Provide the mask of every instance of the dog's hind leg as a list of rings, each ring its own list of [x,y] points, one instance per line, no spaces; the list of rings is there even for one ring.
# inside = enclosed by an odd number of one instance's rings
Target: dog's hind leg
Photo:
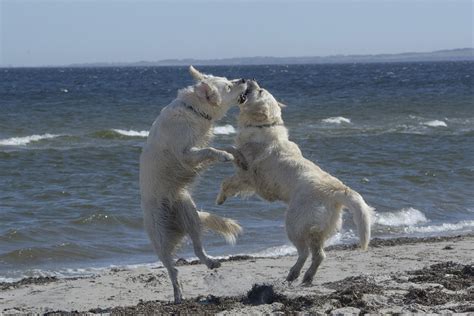
[[[290,270],[288,275],[286,279],[290,283],[299,277],[302,268],[309,254],[309,250],[307,236],[303,227],[302,222],[304,218],[298,210],[305,210],[299,205],[293,205],[288,208],[286,215],[285,223],[287,235],[289,239],[294,245],[297,249],[298,253],[298,258],[295,264]]]
[[[164,266],[167,270],[173,287],[174,297],[174,301],[176,305],[182,303],[183,298],[182,294],[181,287],[178,281],[178,270],[175,268],[173,260],[173,254],[176,247],[182,239],[183,235],[179,232],[168,232],[168,234],[163,237],[160,249],[157,251],[158,255]]]
[[[166,268],[173,287],[174,296],[174,300],[175,304],[180,304],[183,299],[182,295],[181,288],[178,281],[178,270],[174,266],[172,258],[172,247],[166,247],[166,241],[159,245],[155,244],[155,240],[152,240],[152,244],[156,252],[164,267]]]
[[[174,267],[172,258],[170,254],[161,254],[160,258],[164,266],[167,270],[172,283],[174,294],[174,300],[175,304],[181,304],[183,299],[182,295],[181,288],[178,282],[178,270]]]
[[[301,239],[297,240],[291,240],[297,249],[298,253],[298,257],[297,261],[294,265],[290,270],[288,275],[286,279],[289,282],[291,282],[298,278],[300,274],[302,268],[309,254],[309,250],[304,239]]]
[[[191,197],[187,194],[181,196],[179,202],[180,206],[179,210],[182,221],[183,227],[186,232],[189,236],[193,244],[194,251],[196,255],[200,260],[203,263],[210,269],[218,268],[221,265],[219,261],[215,259],[211,259],[205,252],[202,245],[202,227],[196,207]]]
[[[172,255],[177,245],[182,239],[184,235],[176,221],[176,217],[171,210],[170,202],[164,198],[159,206],[152,202],[143,205],[144,211],[144,221],[145,229],[148,234],[153,247],[158,257],[166,268],[173,287],[175,304],[178,304],[182,302],[182,294],[180,286],[178,282],[178,271],[174,266],[172,258]]]
[[[310,242],[310,247],[312,254],[312,262],[310,266],[306,272],[303,278],[302,283],[306,285],[310,285],[312,283],[314,275],[315,275],[319,266],[326,256],[323,248],[324,244],[322,240],[318,238],[319,239],[312,239]]]

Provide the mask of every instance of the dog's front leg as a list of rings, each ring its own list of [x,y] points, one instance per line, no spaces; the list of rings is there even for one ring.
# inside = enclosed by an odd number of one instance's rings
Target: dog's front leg
[[[183,160],[186,164],[194,166],[201,164],[201,163],[218,161],[222,162],[226,162],[234,160],[233,155],[225,151],[216,149],[211,147],[201,148],[193,147],[183,152]]]
[[[221,185],[221,189],[216,199],[216,204],[222,205],[228,197],[236,196],[237,194],[245,192],[248,193],[253,192],[253,190],[249,183],[237,174],[232,176],[224,179]]]

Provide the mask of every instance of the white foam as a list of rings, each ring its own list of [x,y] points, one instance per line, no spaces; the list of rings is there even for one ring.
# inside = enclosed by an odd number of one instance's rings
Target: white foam
[[[16,270],[18,271],[9,271],[10,277],[0,276],[0,282],[4,282],[9,283],[18,281],[25,278],[32,277],[56,277],[60,279],[68,278],[81,277],[89,277],[99,275],[112,269],[118,269],[131,270],[135,269],[142,268],[152,269],[158,267],[162,267],[161,261],[157,261],[152,263],[133,264],[123,265],[111,265],[99,267],[77,268],[69,268],[54,270],[31,269],[24,271]]]
[[[358,240],[358,237],[357,237],[352,229],[350,229],[346,231],[341,231],[337,232],[333,235],[325,242],[325,246],[337,245],[341,244],[354,242]]]
[[[296,249],[291,243],[286,245],[271,247],[255,253],[247,254],[253,257],[276,257],[294,255],[298,253]],[[325,246],[329,246],[334,245],[350,243],[357,242],[358,238],[353,230],[349,229],[350,230],[345,230],[337,232],[333,235],[325,242]],[[245,253],[241,255],[246,255]],[[229,256],[225,257],[228,258]]]
[[[138,137],[148,137],[149,133],[148,131],[141,131],[129,130],[115,129],[111,129],[114,131],[120,134],[125,136]]]
[[[338,124],[345,123],[350,124],[351,122],[352,121],[348,118],[344,118],[346,117],[338,116],[340,117],[330,117],[322,120],[323,122],[333,124]]]
[[[421,226],[417,226],[407,227],[404,229],[406,233],[422,233],[426,234],[431,233],[435,233],[451,231],[459,231],[466,230],[472,231],[474,228],[474,220],[469,221],[463,221],[456,223],[444,223],[439,225]]]
[[[38,135],[33,135],[21,137],[14,137],[6,139],[0,139],[0,146],[19,146],[26,145],[32,142],[38,141],[44,139],[49,139],[61,136],[62,135],[56,135],[46,133],[48,134]]]
[[[215,126],[213,130],[214,134],[220,135],[224,135],[235,134],[236,132],[235,128],[232,125],[228,124],[227,125],[221,126]]]
[[[422,124],[428,126],[433,127],[447,127],[447,125],[444,121],[438,120],[433,120],[431,121],[425,122]]]
[[[149,131],[139,131],[131,130],[115,129],[111,129],[115,132],[122,135],[132,137],[148,137],[149,133]],[[218,135],[224,135],[235,134],[236,132],[235,128],[232,125],[228,124],[227,125],[214,127],[213,132]]]
[[[385,213],[376,213],[375,223],[386,226],[413,226],[420,223],[425,223],[429,221],[424,214],[420,211],[414,208],[410,207],[408,208],[404,208],[398,211]]]
[[[251,253],[245,253],[240,255],[248,255],[252,257],[268,257],[270,258],[284,256],[296,255],[297,251],[295,247],[291,244],[285,244],[287,245],[276,246],[265,249],[257,252]],[[325,246],[349,243],[356,242],[358,238],[353,230],[350,229],[346,231],[342,231],[338,232],[332,236],[325,242]],[[216,257],[223,260],[236,255],[232,255],[228,256]]]
[[[281,246],[271,247],[255,253],[250,254],[250,256],[259,257],[274,257],[290,255],[296,254],[297,252],[295,247],[291,245],[285,245]]]
[[[15,282],[21,279],[22,278],[11,278],[0,276],[0,283],[10,283]]]

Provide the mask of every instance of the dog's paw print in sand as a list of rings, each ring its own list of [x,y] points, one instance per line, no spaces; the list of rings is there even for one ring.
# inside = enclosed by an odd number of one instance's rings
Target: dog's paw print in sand
[[[204,281],[208,286],[217,285],[223,281],[224,280],[224,276],[221,274],[217,270],[215,271],[211,271],[204,277]]]

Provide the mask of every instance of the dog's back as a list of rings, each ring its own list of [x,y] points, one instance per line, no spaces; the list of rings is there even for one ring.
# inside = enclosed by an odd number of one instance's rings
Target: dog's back
[[[280,140],[267,143],[253,143],[243,144],[239,148],[247,160],[249,167],[249,172],[242,171],[253,185],[256,193],[265,199],[271,201],[280,200],[290,205],[290,209],[294,208],[296,213],[305,205],[312,205],[308,211],[308,217],[304,216],[306,222],[305,226],[313,227],[321,231],[321,237],[325,239],[338,228],[340,213],[343,206],[349,208],[354,214],[356,224],[361,231],[361,247],[366,249],[370,235],[370,216],[371,208],[367,206],[359,194],[309,160],[304,157],[296,144],[288,140]],[[363,214],[356,210],[356,205],[363,208]],[[314,223],[309,226],[308,223]]]
[[[258,143],[250,142],[242,145],[238,148],[247,160],[249,167],[249,172],[244,172],[254,186],[257,194],[270,201],[279,200],[289,203],[295,196],[299,192],[303,191],[314,195],[319,191],[324,191],[328,185],[337,186],[341,188],[345,187],[341,182],[324,171],[308,159],[304,158],[297,144],[285,139],[265,143]]]

